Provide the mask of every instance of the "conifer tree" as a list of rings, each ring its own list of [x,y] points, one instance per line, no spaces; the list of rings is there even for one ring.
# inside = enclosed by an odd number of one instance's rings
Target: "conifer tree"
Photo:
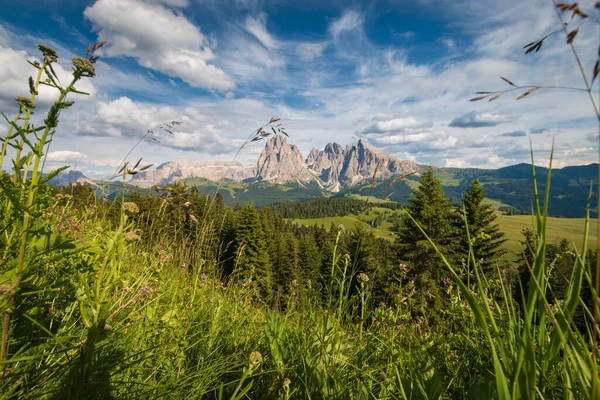
[[[309,234],[303,234],[299,240],[299,271],[302,282],[304,284],[310,280],[311,282],[316,283],[320,280],[320,269],[322,258],[313,235]]]
[[[504,237],[504,233],[500,231],[499,225],[495,224],[496,216],[491,205],[483,202],[485,198],[485,193],[483,185],[477,180],[473,180],[471,186],[466,192],[462,201],[465,210],[467,223],[471,242],[471,246],[476,260],[481,263],[481,266],[485,271],[495,264],[495,263],[505,252],[501,245],[507,240]],[[462,256],[466,259],[469,253],[469,244],[466,233],[464,235],[465,223],[462,217],[463,210],[459,210],[461,217],[457,219],[458,222],[457,231],[464,233],[459,235]]]
[[[430,167],[423,175],[420,181],[419,187],[415,190],[407,208],[408,212],[433,241],[446,257],[451,256],[455,253],[456,233],[452,221],[456,214],[448,199],[444,195],[440,181],[436,178],[433,168]],[[435,276],[439,275],[438,271],[441,267],[441,260],[439,256],[408,215],[403,215],[402,223],[397,236],[397,254],[399,261],[412,264],[417,271],[430,270],[435,271]]]
[[[398,232],[396,243],[397,253],[397,262],[409,265],[411,273],[415,279],[415,283],[420,287],[418,300],[424,312],[429,309],[437,310],[442,308],[442,278],[445,274],[445,267],[439,255],[425,236],[408,215],[403,215],[401,227]],[[427,234],[446,258],[453,264],[458,240],[453,221],[456,216],[455,210],[451,205],[449,199],[445,197],[440,181],[436,178],[434,170],[430,167],[422,176],[419,186],[414,192],[407,208],[408,212]]]
[[[257,211],[252,203],[247,203],[242,208],[239,215],[237,228],[235,233],[236,245],[236,253],[239,258],[237,261],[237,271],[242,279],[252,278],[256,283],[259,288],[261,294],[266,301],[272,298],[273,277],[272,268],[266,247],[263,230],[259,220]]]
[[[286,293],[288,292],[292,281],[297,280],[298,274],[298,249],[296,240],[290,232],[280,232],[277,251],[277,258],[274,263],[273,268],[275,276],[274,280],[278,286],[277,290]]]

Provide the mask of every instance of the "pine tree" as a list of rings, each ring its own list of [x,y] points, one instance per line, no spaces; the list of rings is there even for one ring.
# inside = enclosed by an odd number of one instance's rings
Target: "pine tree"
[[[462,201],[465,211],[471,242],[471,246],[476,260],[481,263],[481,266],[486,272],[505,252],[501,245],[507,240],[504,237],[504,233],[500,231],[499,225],[495,224],[496,216],[491,205],[483,202],[485,198],[485,193],[483,185],[477,180],[473,180],[471,186],[465,194]],[[461,242],[460,244],[462,256],[466,259],[469,253],[469,244],[466,234],[459,235]],[[463,210],[458,210],[461,216],[458,220],[457,232],[464,232],[465,227],[465,223],[462,217]]]
[[[408,212],[427,234],[446,257],[451,256],[455,253],[456,233],[452,223],[453,218],[456,214],[448,199],[444,195],[440,182],[435,176],[434,170],[430,167],[422,176],[418,189],[415,190],[407,208]],[[410,264],[418,271],[430,270],[435,271],[434,275],[439,276],[439,269],[443,268],[440,257],[423,234],[417,227],[408,215],[403,215],[402,223],[397,236],[397,254],[399,261]]]
[[[424,310],[428,309],[439,310],[442,306],[441,300],[442,296],[441,287],[446,268],[439,255],[425,236],[408,215],[403,215],[401,226],[398,232],[396,243],[397,253],[397,261],[409,265],[412,274],[415,278],[415,282],[421,290],[419,290],[420,303]],[[454,262],[458,238],[453,222],[456,217],[456,213],[449,200],[444,195],[440,181],[436,178],[433,168],[430,167],[422,176],[419,186],[414,192],[407,208],[408,212],[431,239],[442,253],[450,262]]]
[[[238,225],[235,233],[236,247],[236,253],[239,258],[237,261],[237,271],[241,279],[246,279],[250,278],[255,280],[262,296],[266,300],[272,299],[273,277],[272,268],[266,247],[263,230],[259,220],[257,211],[252,203],[247,203],[242,207],[238,220]]]

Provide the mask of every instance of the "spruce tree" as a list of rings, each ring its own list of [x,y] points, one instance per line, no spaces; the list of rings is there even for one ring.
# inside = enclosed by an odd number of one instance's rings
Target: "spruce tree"
[[[446,268],[441,258],[425,236],[408,215],[404,214],[396,241],[397,261],[408,265],[415,280],[415,284],[420,288],[419,293],[420,303],[424,313],[428,309],[439,310],[442,306],[442,278],[446,273]],[[433,168],[430,167],[422,176],[419,186],[413,193],[408,206],[407,211],[427,234],[446,258],[453,263],[458,240],[453,221],[456,217],[455,210],[444,195],[440,181],[436,178]]]
[[[444,195],[440,181],[436,178],[433,168],[430,167],[423,175],[420,181],[419,187],[415,190],[407,208],[408,212],[427,234],[446,257],[451,256],[455,253],[456,235],[452,222],[456,214],[448,199]],[[441,266],[441,259],[429,242],[408,215],[403,215],[396,242],[398,259],[402,262],[409,263],[419,272],[426,270],[435,271],[435,275],[439,276],[439,268],[445,268]]]
[[[246,203],[240,211],[237,227],[235,234],[237,262],[237,271],[240,278],[245,279],[251,278],[255,280],[262,296],[266,301],[272,298],[273,277],[272,268],[267,250],[262,227],[260,223],[257,211],[252,203]]]
[[[483,185],[477,180],[473,180],[471,186],[466,192],[462,201],[465,211],[468,228],[471,241],[471,245],[475,258],[480,264],[485,271],[492,267],[495,263],[506,251],[501,246],[506,240],[497,223],[495,224],[496,216],[491,205],[484,203],[485,193]],[[459,236],[461,240],[460,244],[462,256],[466,259],[469,253],[469,244],[465,231],[465,223],[463,219],[463,210],[458,210],[462,218],[458,218],[458,232],[464,233]]]

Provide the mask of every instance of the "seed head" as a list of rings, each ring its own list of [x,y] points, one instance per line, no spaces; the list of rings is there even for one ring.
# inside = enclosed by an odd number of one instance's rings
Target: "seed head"
[[[44,44],[39,44],[38,47],[44,57],[45,58],[50,62],[56,62],[58,58],[58,56],[56,50],[49,46]]]
[[[137,232],[133,231],[129,231],[124,234],[124,239],[127,241],[133,241],[141,239]]]
[[[24,97],[17,97],[15,100],[19,105],[22,111],[27,110],[29,110],[35,108],[35,104],[32,102],[30,98]]]
[[[131,214],[135,214],[139,213],[139,209],[136,203],[132,202],[126,202],[124,203],[123,204],[123,210]]]
[[[88,59],[81,57],[77,57],[73,57],[72,62],[74,68],[74,72],[80,76],[89,77],[95,77],[95,69],[92,63]]]
[[[256,366],[262,363],[263,360],[262,355],[261,353],[257,351],[253,351],[250,355],[249,357],[250,363],[251,365]]]
[[[368,275],[364,273],[360,273],[358,276],[358,279],[363,282],[365,283],[369,281],[369,279]]]
[[[283,381],[283,387],[285,388],[289,388],[289,386],[291,383],[290,379],[289,378],[285,378]]]

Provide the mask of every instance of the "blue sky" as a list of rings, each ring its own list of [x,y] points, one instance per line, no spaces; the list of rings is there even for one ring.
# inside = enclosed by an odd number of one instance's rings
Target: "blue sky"
[[[541,163],[547,160],[554,136],[557,166],[597,162],[597,122],[586,93],[560,90],[542,90],[516,102],[517,93],[506,94],[494,102],[468,102],[475,91],[509,88],[498,76],[505,76],[520,84],[582,87],[582,80],[562,35],[551,37],[538,54],[525,56],[520,47],[559,27],[550,1],[440,0],[319,1],[249,0],[112,0],[78,1],[12,0],[0,16],[0,109],[9,116],[15,113],[14,97],[27,94],[27,77],[33,73],[25,60],[38,57],[36,46],[41,42],[54,46],[61,56],[58,74],[67,77],[70,57],[81,54],[89,43],[106,39],[97,68],[97,77],[81,84],[91,95],[75,97],[76,105],[64,115],[49,154],[50,166],[71,164],[93,177],[104,177],[150,127],[172,119],[184,122],[174,136],[160,135],[160,143],[146,141],[131,154],[155,163],[177,160],[230,160],[247,134],[274,116],[281,117],[291,139],[306,156],[312,147],[323,148],[327,142],[350,144],[361,138],[400,158],[440,166],[496,168],[528,160],[530,138]],[[579,4],[593,15],[582,27],[575,43],[589,74],[597,56],[599,15],[589,0]],[[260,142],[245,149],[238,158],[243,163],[254,163],[263,146]],[[41,91],[37,110],[40,116],[57,93]]]

